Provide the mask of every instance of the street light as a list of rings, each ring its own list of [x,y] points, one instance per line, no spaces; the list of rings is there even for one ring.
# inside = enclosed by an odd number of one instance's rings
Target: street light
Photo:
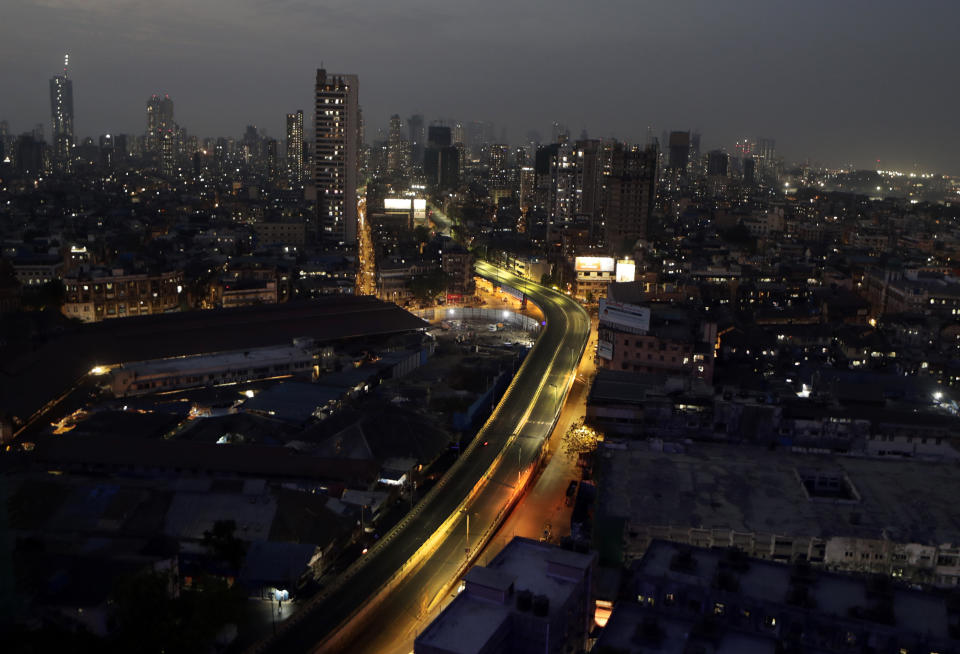
[[[466,515],[466,537],[465,556],[469,557],[470,550],[469,531],[469,525],[470,511],[466,509],[459,510]]]

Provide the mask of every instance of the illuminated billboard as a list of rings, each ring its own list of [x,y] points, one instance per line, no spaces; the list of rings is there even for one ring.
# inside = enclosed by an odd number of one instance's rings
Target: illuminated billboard
[[[384,208],[388,210],[397,210],[410,211],[413,205],[413,201],[408,198],[384,198]]]
[[[613,273],[615,270],[615,260],[610,257],[582,256],[578,256],[575,260],[575,272],[602,272]]]
[[[426,199],[413,198],[413,207],[415,211],[426,211]]]
[[[616,262],[616,282],[633,282],[635,279],[635,263],[631,260],[621,260]]]
[[[605,298],[600,298],[599,305],[599,320],[601,324],[616,328],[623,329],[635,333],[648,332],[650,327],[650,308],[612,301]]]

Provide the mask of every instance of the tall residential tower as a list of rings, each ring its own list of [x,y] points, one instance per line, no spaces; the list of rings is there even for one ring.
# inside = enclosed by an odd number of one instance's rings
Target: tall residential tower
[[[291,183],[298,185],[303,183],[304,163],[304,150],[303,111],[299,110],[295,113],[286,114],[286,156],[288,176]]]
[[[317,70],[316,80],[314,177],[317,195],[318,216],[323,236],[334,241],[350,244],[356,243],[358,226],[357,204],[358,154],[361,135],[358,99],[358,79],[357,75],[331,74],[322,68]]]
[[[50,79],[50,93],[53,135],[53,146],[54,164],[57,170],[62,172],[71,170],[72,164],[72,150],[74,142],[74,110],[73,105],[72,82],[67,76],[68,60],[69,55],[65,55],[63,73]]]

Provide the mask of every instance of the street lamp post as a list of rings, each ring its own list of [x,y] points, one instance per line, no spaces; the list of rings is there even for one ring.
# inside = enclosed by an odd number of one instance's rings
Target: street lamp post
[[[522,443],[518,441],[518,473],[517,471],[518,478],[517,483],[519,488],[522,466]]]

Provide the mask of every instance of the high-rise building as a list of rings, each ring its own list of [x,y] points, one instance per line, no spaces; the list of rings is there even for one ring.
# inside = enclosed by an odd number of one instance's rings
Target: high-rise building
[[[404,176],[409,174],[411,165],[411,143],[403,137],[403,122],[398,114],[391,115],[388,136],[388,170],[391,175],[398,176]]]
[[[409,131],[409,140],[411,145],[412,159],[413,166],[418,168],[422,167],[424,158],[426,136],[424,118],[421,114],[415,114],[410,116],[407,122]]]
[[[605,177],[604,220],[604,238],[606,246],[616,254],[629,253],[637,240],[646,238],[649,218],[652,212],[656,196],[657,164],[658,154],[656,144],[644,148],[617,144],[612,153],[609,175]]]
[[[50,79],[50,94],[53,136],[53,156],[55,168],[62,172],[71,170],[72,161],[72,150],[74,143],[74,112],[72,86],[72,81],[67,77],[68,59],[69,55],[65,55],[63,73]]]
[[[690,131],[675,131],[670,133],[669,138],[669,151],[668,168],[675,173],[685,173],[689,159],[690,153]]]
[[[160,170],[163,175],[170,176],[174,174],[176,166],[177,138],[177,134],[173,128],[165,127],[159,129],[157,135],[160,160]]]
[[[298,185],[303,183],[304,161],[303,111],[299,110],[295,113],[287,113],[286,118],[286,156],[288,176],[291,182]]]
[[[508,167],[510,147],[506,144],[492,144],[488,150],[488,156],[490,172],[491,177],[500,178],[506,173]]]
[[[424,164],[424,172],[428,183],[436,190],[447,190],[455,188],[459,184],[460,170],[460,150],[451,144],[451,127],[431,125],[428,131],[428,146],[425,151]]]
[[[451,126],[451,136],[453,144],[460,143],[465,143],[465,137],[466,139],[465,131],[463,124],[459,121],[453,121]]]
[[[174,120],[174,107],[172,99],[167,94],[162,98],[155,93],[146,103],[146,117],[147,121],[146,132],[146,151],[151,152],[159,152],[165,139],[163,132],[174,131],[176,128]]]
[[[756,162],[757,172],[762,181],[768,184],[774,184],[776,180],[775,147],[775,140],[766,138],[759,138],[756,143],[756,148],[754,154],[754,158]]]
[[[357,243],[357,203],[358,157],[361,133],[358,99],[358,76],[350,74],[328,74],[325,69],[318,69],[316,78],[314,176],[317,193],[318,215],[322,232],[327,238],[350,244]]]
[[[713,150],[707,153],[707,174],[712,177],[714,176],[721,177],[727,177],[728,173],[728,168],[729,156],[722,150]]]
[[[743,170],[743,183],[749,186],[754,184],[756,180],[755,178],[756,166],[756,161],[751,155],[751,157],[744,159],[742,164]]]
[[[20,136],[15,145],[14,153],[17,171],[23,175],[42,175],[44,172],[44,146],[42,141],[38,140],[31,134],[27,133]]]

